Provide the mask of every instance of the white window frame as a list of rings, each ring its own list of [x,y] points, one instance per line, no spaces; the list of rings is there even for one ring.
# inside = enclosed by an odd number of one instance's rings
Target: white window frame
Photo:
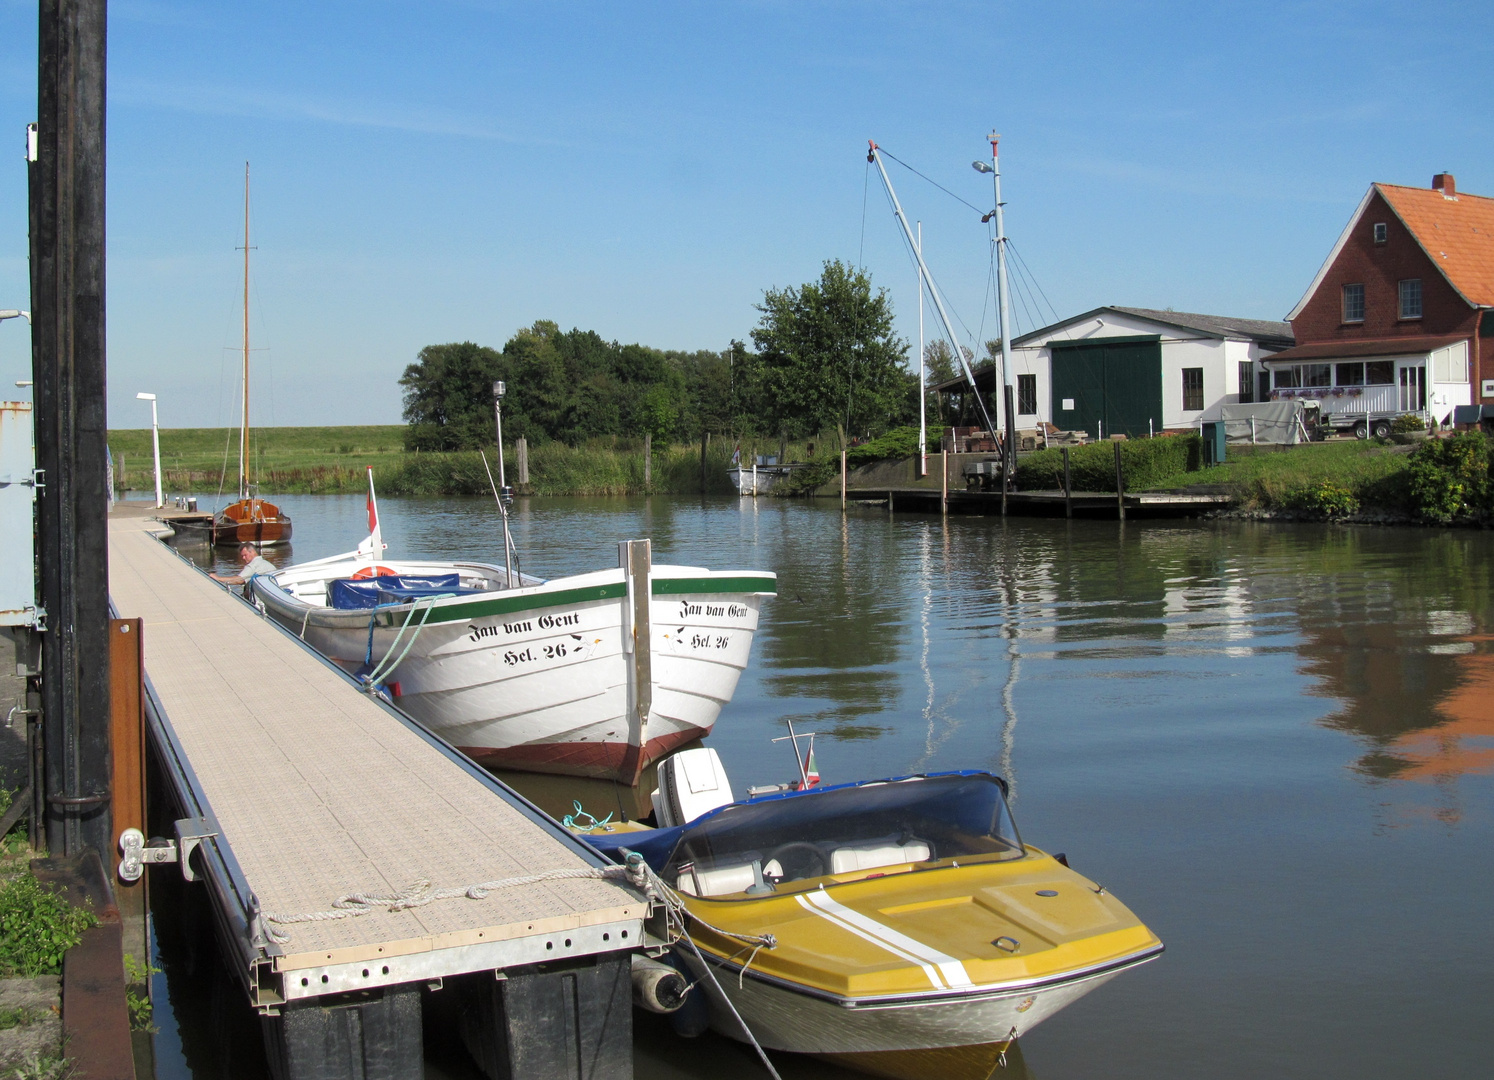
[[[1423,300],[1422,279],[1418,278],[1400,279],[1397,284],[1398,302],[1398,318],[1402,320],[1414,320],[1421,319],[1423,315]]]
[[[1350,283],[1342,286],[1341,295],[1341,322],[1346,323],[1363,323],[1365,319],[1365,287],[1363,283]],[[1350,290],[1358,290],[1354,295],[1357,299],[1357,316],[1351,313],[1350,298],[1351,294]]]

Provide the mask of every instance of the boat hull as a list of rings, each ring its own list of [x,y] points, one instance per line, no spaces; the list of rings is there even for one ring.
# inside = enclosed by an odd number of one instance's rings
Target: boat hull
[[[942,1080],[986,1080],[1010,1042],[1130,967],[1158,956],[1160,947],[1104,969],[1034,984],[974,989],[963,993],[871,1001],[832,998],[780,980],[741,973],[736,965],[715,966],[716,981],[704,977],[704,967],[688,948],[677,952],[708,996],[711,1028],[726,1036],[744,1041],[743,1031],[726,1005],[725,995],[764,1048],[821,1056],[874,1075],[915,1080],[937,1075]]]
[[[242,499],[218,511],[213,517],[210,527],[210,543],[216,546],[234,546],[250,542],[260,547],[288,543],[292,536],[292,522],[277,506],[262,499]]]
[[[398,655],[412,641],[409,628],[400,636],[407,614],[415,634],[410,650],[383,681],[400,708],[485,766],[611,779],[632,784],[650,762],[710,732],[722,707],[730,700],[748,660],[762,598],[774,588],[771,575],[723,582],[702,571],[698,580],[655,578],[650,606],[651,698],[646,724],[638,725],[632,637],[621,573],[586,575],[483,600],[438,601],[428,610],[334,611],[287,603],[285,591],[256,584],[256,592],[269,613],[350,674]]]

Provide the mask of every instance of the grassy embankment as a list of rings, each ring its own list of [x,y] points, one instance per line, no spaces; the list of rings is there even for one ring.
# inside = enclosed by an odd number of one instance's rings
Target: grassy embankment
[[[403,425],[350,427],[262,428],[251,432],[252,475],[259,480],[262,495],[363,492],[366,466],[373,465],[379,492],[390,495],[489,495],[489,480],[479,453],[407,453],[403,447]],[[558,443],[532,445],[529,451],[530,493],[538,495],[617,495],[645,493],[642,439],[604,438],[574,448]],[[165,489],[169,492],[233,491],[237,482],[237,434],[226,429],[163,429],[160,436]],[[696,445],[653,447],[651,491],[666,494],[700,494],[700,450]],[[154,487],[150,430],[111,430],[108,442],[116,458],[116,483],[138,492]],[[733,445],[729,439],[712,437],[707,455],[707,493],[733,493],[727,474]],[[758,453],[777,454],[778,444],[764,440],[757,447]],[[807,454],[807,445],[790,443],[789,458]],[[742,445],[743,460],[750,460],[751,444]],[[513,447],[507,449],[509,470],[514,468]]]

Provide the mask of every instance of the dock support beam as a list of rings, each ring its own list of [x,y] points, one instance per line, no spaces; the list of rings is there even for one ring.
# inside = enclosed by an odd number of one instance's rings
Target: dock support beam
[[[463,1006],[462,1036],[470,1053],[489,1080],[632,1080],[632,992],[630,955],[613,953],[571,966],[553,966],[510,974],[500,981],[487,976],[477,984]]]
[[[318,1000],[283,1006],[280,1016],[261,1019],[272,1080],[405,1080],[423,1075],[422,1007],[418,986],[408,984],[388,988],[371,1000],[347,1001],[324,1007]]]
[[[37,464],[42,473],[37,512],[40,591],[47,626],[42,635],[46,842],[53,855],[71,855],[93,848],[109,861],[113,853],[110,815],[109,668],[105,366],[105,146],[106,0],[40,0],[37,153],[29,168],[32,336]]]

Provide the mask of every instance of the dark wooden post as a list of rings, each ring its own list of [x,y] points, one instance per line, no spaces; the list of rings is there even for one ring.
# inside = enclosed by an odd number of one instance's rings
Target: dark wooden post
[[[708,431],[703,431],[701,437],[700,462],[700,484],[701,494],[704,495],[707,490],[707,463]]]
[[[651,458],[652,438],[651,433],[645,433],[644,440],[644,483],[645,493],[649,493],[651,489]]]
[[[1070,456],[1070,449],[1067,445],[1062,448],[1063,472],[1063,487],[1065,506],[1065,518],[1072,518],[1072,502]]]
[[[1118,520],[1124,522],[1126,518],[1124,499],[1124,489],[1122,463],[1122,445],[1120,441],[1113,442],[1115,454],[1115,468]]]
[[[38,140],[36,160],[29,165],[33,331],[37,465],[44,473],[37,509],[40,592],[46,615],[42,667],[47,845],[55,856],[96,849],[106,863],[113,860],[110,797],[108,560],[106,506],[105,231],[105,136],[106,0],[41,0],[39,9]]]
[[[948,514],[948,450],[941,448],[941,514]]]

